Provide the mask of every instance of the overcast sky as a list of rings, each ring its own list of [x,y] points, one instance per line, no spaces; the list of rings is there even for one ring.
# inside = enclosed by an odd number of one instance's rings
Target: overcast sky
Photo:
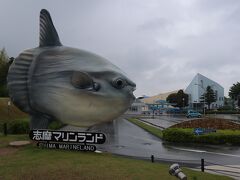
[[[129,76],[137,85],[136,95],[155,95],[164,92],[180,89],[185,89],[196,74],[199,73],[217,82],[223,86],[227,96],[229,87],[240,79],[240,1],[236,0],[117,0],[73,0],[69,1],[57,0],[43,0],[39,1],[33,0],[0,0],[0,48],[5,47],[9,56],[17,56],[22,50],[38,46],[39,32],[39,13],[42,8],[49,10],[63,45],[74,47],[90,51],[98,54],[108,59],[126,72]]]

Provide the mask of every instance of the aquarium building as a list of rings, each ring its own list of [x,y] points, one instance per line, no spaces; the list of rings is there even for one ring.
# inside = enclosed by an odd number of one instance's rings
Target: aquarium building
[[[223,106],[224,104],[224,89],[221,85],[214,81],[198,73],[193,79],[186,89],[185,90],[185,94],[186,92],[189,96],[189,108],[196,109],[200,109],[204,107],[207,108],[207,105],[204,106],[203,100],[201,98],[202,96],[206,91],[207,86],[210,86],[213,90],[215,94],[216,98],[216,102],[213,102],[210,106],[211,109],[216,109]]]

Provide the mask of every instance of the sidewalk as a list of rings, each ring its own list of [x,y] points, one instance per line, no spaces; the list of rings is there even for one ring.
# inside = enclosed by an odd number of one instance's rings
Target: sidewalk
[[[238,165],[230,165],[224,166],[216,165],[212,165],[210,166],[205,166],[205,170],[204,170],[205,172],[214,174],[223,175],[230,177],[237,180],[240,180],[240,166]],[[190,168],[197,171],[200,171],[201,168],[200,167],[198,168]]]
[[[144,122],[160,128],[164,129],[174,125],[180,123],[184,121],[188,121],[189,119],[182,117],[178,118],[170,116],[157,116],[154,118],[143,118],[141,117],[138,119]]]

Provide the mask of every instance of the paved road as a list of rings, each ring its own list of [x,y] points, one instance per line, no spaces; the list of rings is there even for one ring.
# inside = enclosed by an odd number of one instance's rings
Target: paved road
[[[202,145],[196,145],[182,144],[180,145],[168,143],[164,143],[161,139],[157,138],[144,130],[126,120],[122,118],[119,118],[111,123],[105,124],[91,129],[90,131],[95,131],[104,132],[107,136],[107,142],[103,145],[98,146],[98,150],[105,151],[117,154],[145,158],[150,158],[151,155],[153,155],[157,158],[171,160],[174,162],[200,163],[200,159],[203,158],[208,162],[229,165],[240,165],[240,147],[236,146],[224,146]]]
[[[149,118],[145,117],[140,119],[143,121],[149,123],[153,125],[155,125],[163,129],[167,128],[171,126],[179,123],[185,121],[189,120],[189,119],[183,116],[179,116],[165,115],[161,115],[159,116],[155,116],[154,120],[153,118]]]
[[[110,123],[95,127],[89,130],[95,132],[104,132],[107,136],[107,141],[105,144],[97,146],[98,150],[106,152],[110,152],[116,154],[129,156],[146,159],[150,159],[151,154],[157,159],[162,161],[175,162],[182,164],[186,164],[190,165],[194,167],[200,166],[200,161],[202,157],[208,162],[207,165],[214,165],[210,163],[225,165],[230,166],[236,166],[240,167],[240,146],[224,146],[202,145],[195,145],[183,144],[179,145],[172,143],[165,143],[160,139],[154,136],[123,118],[120,118]],[[63,129],[68,130],[84,130],[68,126]],[[177,119],[171,119],[174,121]]]

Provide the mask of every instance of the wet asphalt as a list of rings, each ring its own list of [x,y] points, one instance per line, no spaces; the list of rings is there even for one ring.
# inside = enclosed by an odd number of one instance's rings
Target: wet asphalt
[[[240,146],[220,146],[208,145],[186,144],[179,144],[167,143],[156,137],[122,117],[122,118],[117,119],[112,122],[96,126],[90,129],[89,131],[94,132],[101,132],[106,134],[107,138],[106,142],[102,145],[98,145],[97,149],[104,152],[109,152],[115,154],[150,160],[151,155],[154,155],[155,159],[158,159],[159,161],[174,162],[190,164],[197,166],[200,166],[200,162],[203,157],[206,162],[219,164],[226,165],[240,165]],[[146,120],[157,123],[159,125],[166,127],[178,123],[187,119],[183,117],[179,117],[163,116],[162,117],[145,119]],[[65,130],[71,130],[73,127],[66,127]]]

